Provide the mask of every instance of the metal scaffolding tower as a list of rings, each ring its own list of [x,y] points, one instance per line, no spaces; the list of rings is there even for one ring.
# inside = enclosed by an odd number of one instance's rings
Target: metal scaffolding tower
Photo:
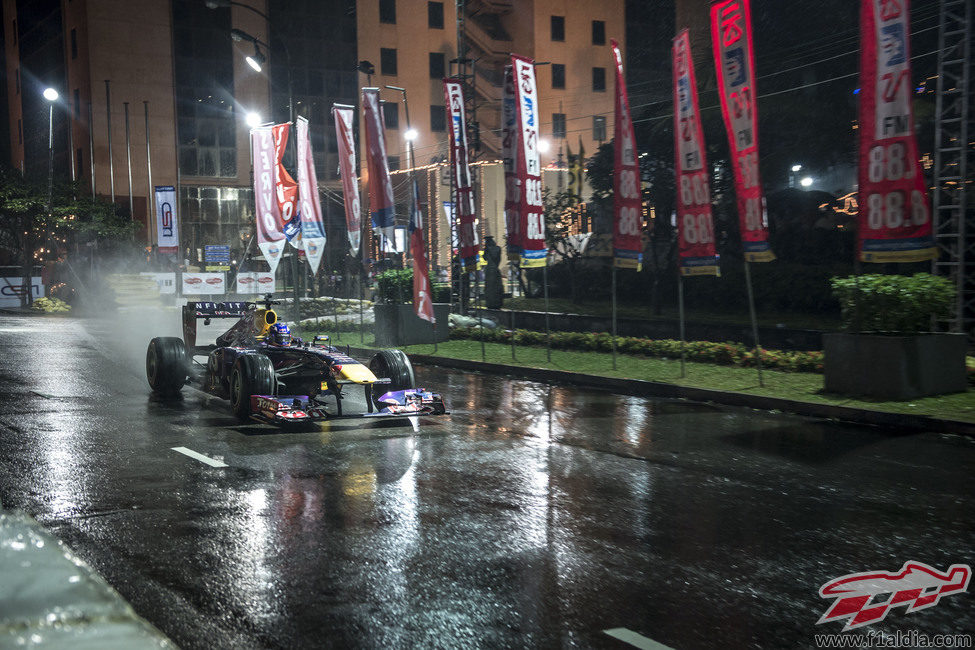
[[[970,173],[975,167],[973,158],[975,130],[973,126],[971,87],[972,0],[940,0],[939,45],[933,183],[933,228],[940,256],[933,264],[933,272],[950,277],[956,288],[956,302],[949,324],[951,331],[974,335],[975,313],[975,200]]]

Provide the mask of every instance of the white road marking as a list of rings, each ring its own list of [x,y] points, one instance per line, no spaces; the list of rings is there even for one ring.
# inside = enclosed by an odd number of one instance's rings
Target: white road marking
[[[227,467],[228,465],[221,461],[213,459],[209,457],[184,447],[173,447],[172,450],[197,460],[213,467]]]
[[[617,639],[642,650],[674,650],[667,646],[625,628],[614,628],[602,631],[606,634]]]

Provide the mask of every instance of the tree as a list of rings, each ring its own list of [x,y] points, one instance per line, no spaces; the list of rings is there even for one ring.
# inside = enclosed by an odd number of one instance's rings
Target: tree
[[[91,239],[110,242],[128,241],[137,227],[127,214],[109,202],[86,194],[79,184],[60,184],[54,187],[49,210],[46,186],[28,182],[18,171],[0,167],[0,255],[9,263],[21,266],[25,287],[29,287],[33,265],[64,258],[72,245],[80,239]],[[25,306],[31,302],[30,291],[25,291],[21,300]]]
[[[552,192],[546,187],[543,192],[546,246],[560,256],[568,271],[572,303],[579,303],[579,295],[577,283],[580,262],[587,239],[587,235],[572,234],[572,221],[579,216],[578,196],[569,191]]]

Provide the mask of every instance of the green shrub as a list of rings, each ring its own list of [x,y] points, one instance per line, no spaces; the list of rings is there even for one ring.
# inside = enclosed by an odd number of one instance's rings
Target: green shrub
[[[932,318],[939,319],[949,316],[954,298],[954,288],[948,279],[926,273],[919,273],[912,276],[874,274],[831,279],[832,291],[841,304],[844,329],[874,332],[916,333],[930,330]],[[859,328],[856,321],[859,311]]]
[[[747,367],[753,367],[756,361],[754,350],[739,343],[723,342],[691,341],[684,344],[685,358],[690,361]],[[762,367],[793,372],[810,372],[821,373],[823,369],[823,353],[819,351],[782,351],[761,349]],[[484,329],[471,327],[451,329],[450,338],[502,343],[510,345],[512,336],[516,345],[541,346],[546,345],[546,333],[519,329],[513,332],[501,329]],[[663,339],[658,340],[616,336],[617,351],[622,354],[658,358],[679,359],[681,355],[681,342],[677,340]],[[551,345],[553,349],[608,352],[612,350],[613,336],[607,333],[552,332]]]

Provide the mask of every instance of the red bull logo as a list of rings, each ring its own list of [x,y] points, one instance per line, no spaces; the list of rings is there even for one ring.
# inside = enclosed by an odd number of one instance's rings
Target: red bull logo
[[[218,277],[211,277],[206,280],[206,283],[210,285],[215,285],[223,283],[223,279]]]
[[[203,280],[198,277],[184,277],[183,280],[184,283],[192,285],[200,284]]]
[[[257,282],[261,284],[265,284],[272,283],[275,279],[271,276],[260,276],[257,278]]]
[[[238,284],[247,285],[252,284],[255,280],[255,279],[251,277],[242,277],[238,279]]]
[[[837,578],[823,585],[818,592],[822,598],[836,598],[835,602],[816,624],[846,620],[843,632],[882,621],[893,607],[907,606],[906,614],[937,605],[943,596],[964,593],[967,589],[971,575],[970,565],[952,565],[943,573],[925,564],[908,560],[897,574],[880,571],[851,574]]]

